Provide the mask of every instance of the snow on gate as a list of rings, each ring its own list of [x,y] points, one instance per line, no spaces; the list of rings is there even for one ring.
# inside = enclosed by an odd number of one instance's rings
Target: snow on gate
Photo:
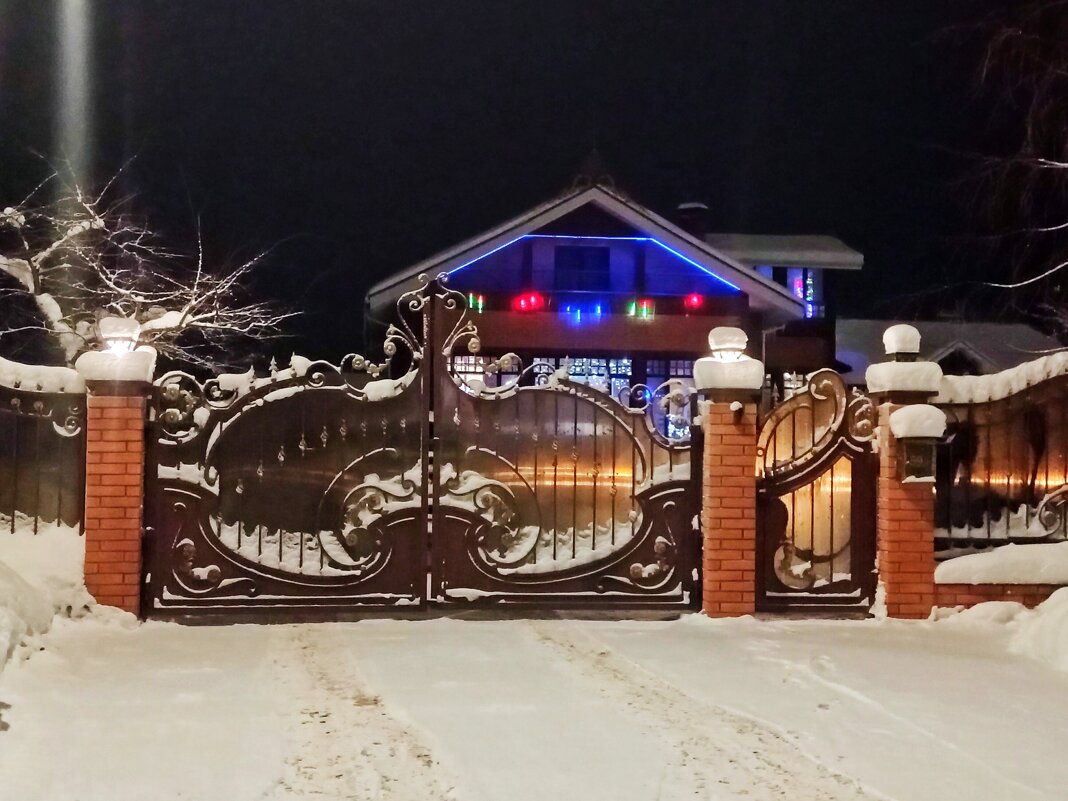
[[[663,604],[687,608],[695,598],[698,534],[692,529],[699,497],[691,471],[689,438],[673,439],[653,425],[651,411],[683,401],[677,381],[654,388],[633,386],[615,398],[560,373],[521,365],[512,353],[495,360],[479,381],[454,370],[454,354],[478,351],[478,333],[460,296],[436,284],[428,284],[400,298],[381,365],[354,354],[337,366],[298,358],[269,376],[223,375],[202,384],[186,373],[171,373],[159,379],[146,496],[148,616],[168,616],[256,610],[335,610],[445,603],[546,604]]]

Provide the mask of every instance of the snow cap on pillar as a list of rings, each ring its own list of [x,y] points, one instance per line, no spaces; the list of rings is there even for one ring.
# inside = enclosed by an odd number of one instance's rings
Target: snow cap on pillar
[[[731,389],[755,391],[762,388],[764,381],[764,366],[762,362],[748,356],[744,353],[748,340],[747,335],[741,329],[732,327],[716,327],[709,333],[709,344],[713,355],[698,359],[694,366],[694,374],[695,384],[698,389]]]
[[[85,381],[125,381],[152,382],[157,352],[152,347],[143,346],[128,352],[106,350],[102,351],[90,351],[81,355],[75,363],[75,369]]]
[[[921,337],[919,332],[914,326],[906,324],[897,324],[888,327],[883,334],[882,339],[886,355],[893,357],[900,355],[918,355],[920,350]]]
[[[865,377],[868,390],[872,393],[900,392],[938,394],[942,380],[942,369],[937,363],[917,360],[920,348],[920,334],[913,325],[899,324],[887,328],[883,336],[883,342],[887,353],[893,360],[870,365],[866,370]]]
[[[945,433],[947,423],[945,413],[937,407],[927,404],[913,404],[900,407],[890,414],[889,421],[891,431],[898,439],[913,438],[941,438]]]

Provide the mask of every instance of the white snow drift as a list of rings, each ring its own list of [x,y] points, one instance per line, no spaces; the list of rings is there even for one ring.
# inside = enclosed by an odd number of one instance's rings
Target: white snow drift
[[[93,602],[84,587],[83,563],[84,559],[84,542],[75,528],[57,524],[41,524],[35,534],[32,519],[18,515],[12,533],[10,519],[0,516],[0,671],[19,644],[48,631],[55,614],[79,615]]]

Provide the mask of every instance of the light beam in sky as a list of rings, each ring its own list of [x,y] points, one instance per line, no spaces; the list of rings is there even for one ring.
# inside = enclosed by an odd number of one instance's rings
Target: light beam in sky
[[[79,185],[86,186],[91,183],[92,153],[92,112],[90,106],[92,45],[89,0],[60,0],[58,5],[56,55],[56,100],[54,141],[55,153],[50,154],[68,165],[73,178]]]

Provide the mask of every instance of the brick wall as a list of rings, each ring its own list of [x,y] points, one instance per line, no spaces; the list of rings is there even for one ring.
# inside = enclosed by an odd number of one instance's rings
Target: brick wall
[[[740,412],[730,411],[730,402],[716,402],[709,406],[703,418],[704,447],[701,527],[703,535],[703,611],[710,616],[730,616],[755,612],[756,488],[756,404],[744,401]]]
[[[100,604],[115,606],[138,615],[141,571],[141,537],[143,508],[145,401],[144,396],[120,396],[96,394],[91,386],[87,402],[85,546],[85,576],[87,588]]]
[[[943,607],[970,606],[989,601],[1013,601],[1021,603],[1028,607],[1034,607],[1046,600],[1052,593],[1062,587],[1057,585],[984,584],[980,585],[960,584],[938,584],[935,588],[937,606]]]
[[[934,567],[934,498],[931,483],[902,483],[898,477],[898,450],[900,444],[889,431],[889,414],[896,406],[888,403],[879,406],[879,449],[880,467],[877,488],[877,547],[879,576],[885,591],[888,616],[896,618],[926,618],[935,604]]]

